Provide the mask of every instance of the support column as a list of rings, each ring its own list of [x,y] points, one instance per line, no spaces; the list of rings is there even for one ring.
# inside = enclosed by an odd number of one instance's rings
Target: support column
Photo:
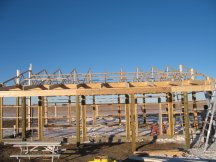
[[[138,131],[139,133],[138,128],[138,116],[137,103],[137,98],[135,98],[135,111],[134,109],[135,113],[135,131],[136,129],[135,133],[138,138]]]
[[[26,97],[22,97],[22,141],[26,141]]]
[[[48,125],[48,100],[46,96],[45,99],[45,104],[44,102],[45,106],[45,117],[44,115],[45,119],[45,125]]]
[[[93,113],[92,111],[93,115],[92,113],[93,117],[92,116],[93,119],[93,125],[95,128],[96,124],[96,111],[95,100],[95,96],[93,96]]]
[[[82,140],[83,142],[86,141],[86,98],[83,94],[81,97],[82,97],[81,103],[82,109]]]
[[[185,107],[184,100],[184,95],[185,94],[181,93],[181,99],[182,111],[181,112],[182,116],[181,114],[182,122],[182,126],[185,127],[185,123],[184,112]]]
[[[28,113],[27,117],[28,123],[28,130],[31,130],[31,115],[32,117],[31,113],[32,115],[31,108],[31,97],[28,97]]]
[[[142,107],[143,117],[143,124],[146,124],[147,120],[146,111],[146,105],[145,94],[143,94],[143,103]]]
[[[70,127],[72,124],[72,117],[71,104],[71,98],[72,97],[68,96],[68,122]]]
[[[56,119],[57,115],[57,104],[55,102],[54,111],[54,116]]]
[[[43,115],[42,117],[43,113],[43,107],[42,98],[40,95],[38,98],[38,140],[41,141],[43,140]]]
[[[188,103],[188,96],[187,92],[185,92],[183,93],[184,97],[184,112],[185,126],[185,146],[187,149],[190,148],[190,139],[189,124],[189,112],[188,108],[189,110]]]
[[[131,127],[132,141],[132,152],[135,152],[136,150],[136,137],[135,133],[136,135],[135,130],[135,98],[133,93],[131,96],[131,106],[130,104],[131,108]]]
[[[17,135],[19,132],[19,113],[20,107],[19,109],[20,104],[19,101],[19,97],[16,97],[16,131],[15,129]]]
[[[196,129],[197,131],[198,127],[198,114],[197,109],[196,96],[196,92],[192,92],[192,96],[193,108],[193,114],[194,122],[194,126]]]
[[[130,112],[129,99],[129,95],[126,94],[125,97],[125,112],[126,118],[125,116],[126,122],[126,137],[127,141],[130,141]]]
[[[119,126],[121,123],[121,106],[120,99],[120,95],[118,95],[118,114],[119,122]]]
[[[161,98],[159,96],[158,100],[159,108],[159,121],[160,135],[164,134],[163,133],[163,117],[162,119],[163,115],[162,108]]]
[[[79,96],[75,96],[76,98],[76,136],[77,148],[80,144],[80,107],[79,100]]]
[[[168,106],[168,114],[169,128],[168,134],[171,136],[175,135],[174,134],[174,127],[173,112],[172,97],[172,93],[167,93],[167,98],[168,104],[167,102]]]
[[[3,118],[2,120],[3,116],[3,97],[0,97],[0,142],[2,142],[3,136],[3,128],[2,130],[3,124]]]

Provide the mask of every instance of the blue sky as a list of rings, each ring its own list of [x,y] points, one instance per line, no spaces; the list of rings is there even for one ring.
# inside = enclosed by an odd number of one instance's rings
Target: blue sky
[[[16,69],[26,70],[31,62],[33,65],[33,72],[37,72],[45,68],[51,73],[60,67],[64,73],[69,73],[73,68],[77,68],[78,72],[87,72],[90,67],[96,72],[111,71],[119,71],[122,66],[125,71],[135,71],[136,65],[145,71],[149,70],[152,65],[163,69],[167,65],[177,68],[181,64],[191,67],[216,78],[216,0],[210,0],[129,0],[79,0],[75,1],[63,0],[45,0],[25,0],[0,0],[0,54],[1,58],[0,69],[0,82],[5,80],[16,74]]]

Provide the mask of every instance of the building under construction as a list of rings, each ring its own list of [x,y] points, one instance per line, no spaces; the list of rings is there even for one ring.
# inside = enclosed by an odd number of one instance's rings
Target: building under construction
[[[168,66],[163,70],[153,67],[148,71],[143,71],[137,67],[135,72],[126,72],[121,69],[120,72],[112,72],[94,73],[90,70],[86,73],[78,73],[74,68],[69,74],[65,74],[59,69],[51,74],[44,70],[34,74],[30,65],[29,69],[24,72],[17,71],[17,76],[5,81],[0,84],[0,141],[4,141],[8,140],[4,134],[6,130],[10,129],[14,130],[15,134],[21,133],[21,140],[27,140],[27,132],[33,130],[33,120],[38,122],[34,125],[34,129],[37,129],[37,140],[45,140],[44,129],[50,126],[49,119],[57,119],[57,101],[51,102],[50,98],[59,98],[64,97],[64,101],[62,105],[66,108],[67,129],[75,127],[75,141],[77,145],[88,140],[88,136],[87,129],[88,125],[86,120],[88,115],[85,113],[91,109],[90,114],[92,120],[91,125],[96,126],[97,118],[103,111],[102,107],[113,108],[117,109],[115,115],[121,125],[125,127],[124,136],[125,140],[132,143],[132,151],[136,151],[136,141],[143,136],[139,134],[139,125],[138,118],[141,114],[144,124],[146,124],[148,116],[146,109],[146,102],[148,98],[156,98],[157,109],[155,110],[158,115],[158,121],[160,129],[160,134],[163,134],[162,130],[163,120],[163,115],[167,115],[167,129],[166,136],[172,138],[175,134],[174,130],[176,122],[176,117],[181,114],[182,125],[184,129],[185,139],[185,146],[190,148],[190,121],[189,116],[193,116],[193,129],[197,130],[199,126],[198,116],[199,112],[197,105],[197,93],[203,92],[208,93],[210,97],[215,87],[215,80],[212,78],[193,69],[179,64],[178,70]],[[14,128],[4,128],[4,120],[9,118],[15,120]],[[15,116],[9,117],[3,112],[13,108]],[[4,103],[4,98],[11,98],[15,104],[8,105]],[[180,101],[181,109],[175,105]],[[50,117],[50,111],[54,111],[54,116]],[[33,100],[37,100],[37,104],[33,104]],[[142,110],[140,113],[138,107]],[[75,118],[74,122],[71,121]],[[106,115],[110,115],[108,112]]]

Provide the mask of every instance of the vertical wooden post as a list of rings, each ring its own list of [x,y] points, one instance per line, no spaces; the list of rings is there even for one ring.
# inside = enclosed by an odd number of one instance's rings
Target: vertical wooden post
[[[184,112],[185,126],[185,146],[187,149],[190,148],[190,137],[189,126],[190,128],[189,123],[189,112],[188,108],[189,110],[188,103],[188,96],[187,92],[185,92],[183,93],[184,97]]]
[[[96,107],[96,117],[100,116],[99,115],[99,105],[96,105],[95,109]]]
[[[135,105],[134,109],[135,113],[135,128],[136,132],[135,133],[138,138],[139,133],[138,135],[139,132],[138,127],[138,116],[137,103],[137,98],[135,98]]]
[[[118,95],[118,114],[119,122],[119,126],[121,123],[121,106],[120,99],[120,95]]]
[[[131,106],[130,104],[131,108],[131,127],[132,141],[132,152],[135,152],[136,150],[136,142],[135,127],[135,98],[133,93],[131,96]]]
[[[93,117],[92,116],[93,119],[93,125],[95,128],[96,124],[96,113],[95,100],[95,96],[93,96],[93,113],[92,111],[93,115],[92,113]]]
[[[71,104],[71,98],[72,97],[68,96],[68,122],[70,127],[72,124],[72,117]]]
[[[57,115],[57,104],[55,102],[54,111],[54,116],[56,119]]]
[[[19,132],[19,109],[20,111],[19,105],[20,107],[19,101],[19,97],[16,97],[16,134],[20,133]]]
[[[145,94],[143,94],[143,103],[142,107],[143,117],[143,124],[146,124],[147,119],[146,112],[146,105]]]
[[[125,120],[126,118],[126,137],[127,141],[130,141],[130,109],[129,100],[129,96],[127,93],[125,96],[125,114],[126,112],[125,116],[126,114]]]
[[[38,98],[38,140],[41,141],[43,140],[43,115],[42,117],[43,113],[43,107],[42,98],[40,95]]]
[[[81,103],[82,109],[82,140],[83,142],[86,141],[86,98],[83,94],[81,97],[82,97]]]
[[[3,118],[2,120],[3,116],[3,97],[0,97],[0,142],[2,142],[3,136],[3,128],[2,130],[3,124]]]
[[[44,102],[45,106],[45,117],[44,115],[45,119],[45,125],[48,125],[48,100],[46,96],[45,100],[45,104]]]
[[[196,129],[197,131],[198,127],[198,114],[197,109],[196,96],[196,92],[192,92],[192,96],[193,108],[193,114],[194,122],[194,126]]]
[[[185,120],[184,113],[185,109],[184,98],[184,93],[181,93],[181,102],[182,108],[181,112],[182,116],[181,114],[182,122],[182,126],[185,127]]]
[[[28,116],[27,114],[28,126],[28,130],[31,130],[31,113],[32,115],[31,108],[31,97],[28,97],[28,114],[27,112]]]
[[[77,148],[80,144],[80,109],[79,96],[76,96],[76,136]]]
[[[172,97],[172,93],[168,93],[167,95],[168,107],[168,116],[169,126],[169,130],[168,134],[171,136],[175,135],[174,134],[174,129],[173,114],[173,110]]]
[[[159,108],[159,123],[160,131],[160,135],[164,134],[163,133],[163,117],[162,119],[163,115],[162,108],[161,98],[159,96],[158,100]]]
[[[22,97],[22,141],[26,141],[26,97]]]

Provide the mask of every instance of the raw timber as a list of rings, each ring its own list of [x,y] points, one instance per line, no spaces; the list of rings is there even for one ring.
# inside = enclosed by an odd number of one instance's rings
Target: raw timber
[[[117,112],[117,116],[119,119],[119,124],[121,124],[121,116],[125,116],[125,121],[126,133],[125,131],[126,140],[132,142],[132,151],[136,151],[136,144],[138,133],[138,121],[137,104],[141,104],[142,106],[143,117],[146,123],[146,98],[157,95],[160,119],[159,124],[161,129],[163,123],[162,120],[162,104],[161,99],[166,100],[168,120],[169,129],[167,133],[170,137],[174,136],[175,113],[176,109],[175,100],[175,95],[180,95],[182,102],[182,109],[185,131],[185,144],[188,149],[190,144],[188,94],[192,92],[194,124],[196,128],[198,126],[196,92],[212,92],[215,88],[215,79],[214,79],[191,68],[190,69],[180,64],[178,70],[168,66],[163,70],[152,67],[149,71],[145,72],[137,67],[135,72],[124,72],[122,68],[119,72],[113,72],[93,73],[91,69],[86,73],[78,73],[74,68],[69,74],[65,74],[59,69],[51,74],[44,70],[37,73],[33,73],[31,64],[29,69],[22,73],[18,70],[16,76],[1,83],[0,84],[0,141],[4,141],[3,134],[3,118],[4,98],[12,97],[16,97],[16,121],[15,130],[18,134],[20,125],[18,120],[19,116],[19,111],[22,111],[21,117],[22,121],[21,126],[22,140],[26,140],[26,129],[31,130],[32,111],[36,108],[31,103],[32,97],[38,97],[37,111],[38,127],[38,140],[43,140],[44,135],[43,130],[44,125],[48,125],[49,104],[47,98],[52,97],[64,96],[68,98],[67,102],[68,106],[68,121],[70,126],[72,121],[71,101],[73,97],[75,98],[76,134],[76,142],[78,146],[87,139],[86,124],[86,120],[87,98],[92,97],[91,99],[93,126],[95,126],[98,115],[98,109],[101,103],[96,103],[96,96],[112,95],[117,95],[115,103],[114,100],[111,104],[116,105]],[[123,104],[125,108],[124,114],[120,111]],[[138,98],[142,98],[142,102],[138,103]],[[55,116],[57,119],[56,110],[56,103],[55,106]],[[20,98],[22,99],[20,103]]]

